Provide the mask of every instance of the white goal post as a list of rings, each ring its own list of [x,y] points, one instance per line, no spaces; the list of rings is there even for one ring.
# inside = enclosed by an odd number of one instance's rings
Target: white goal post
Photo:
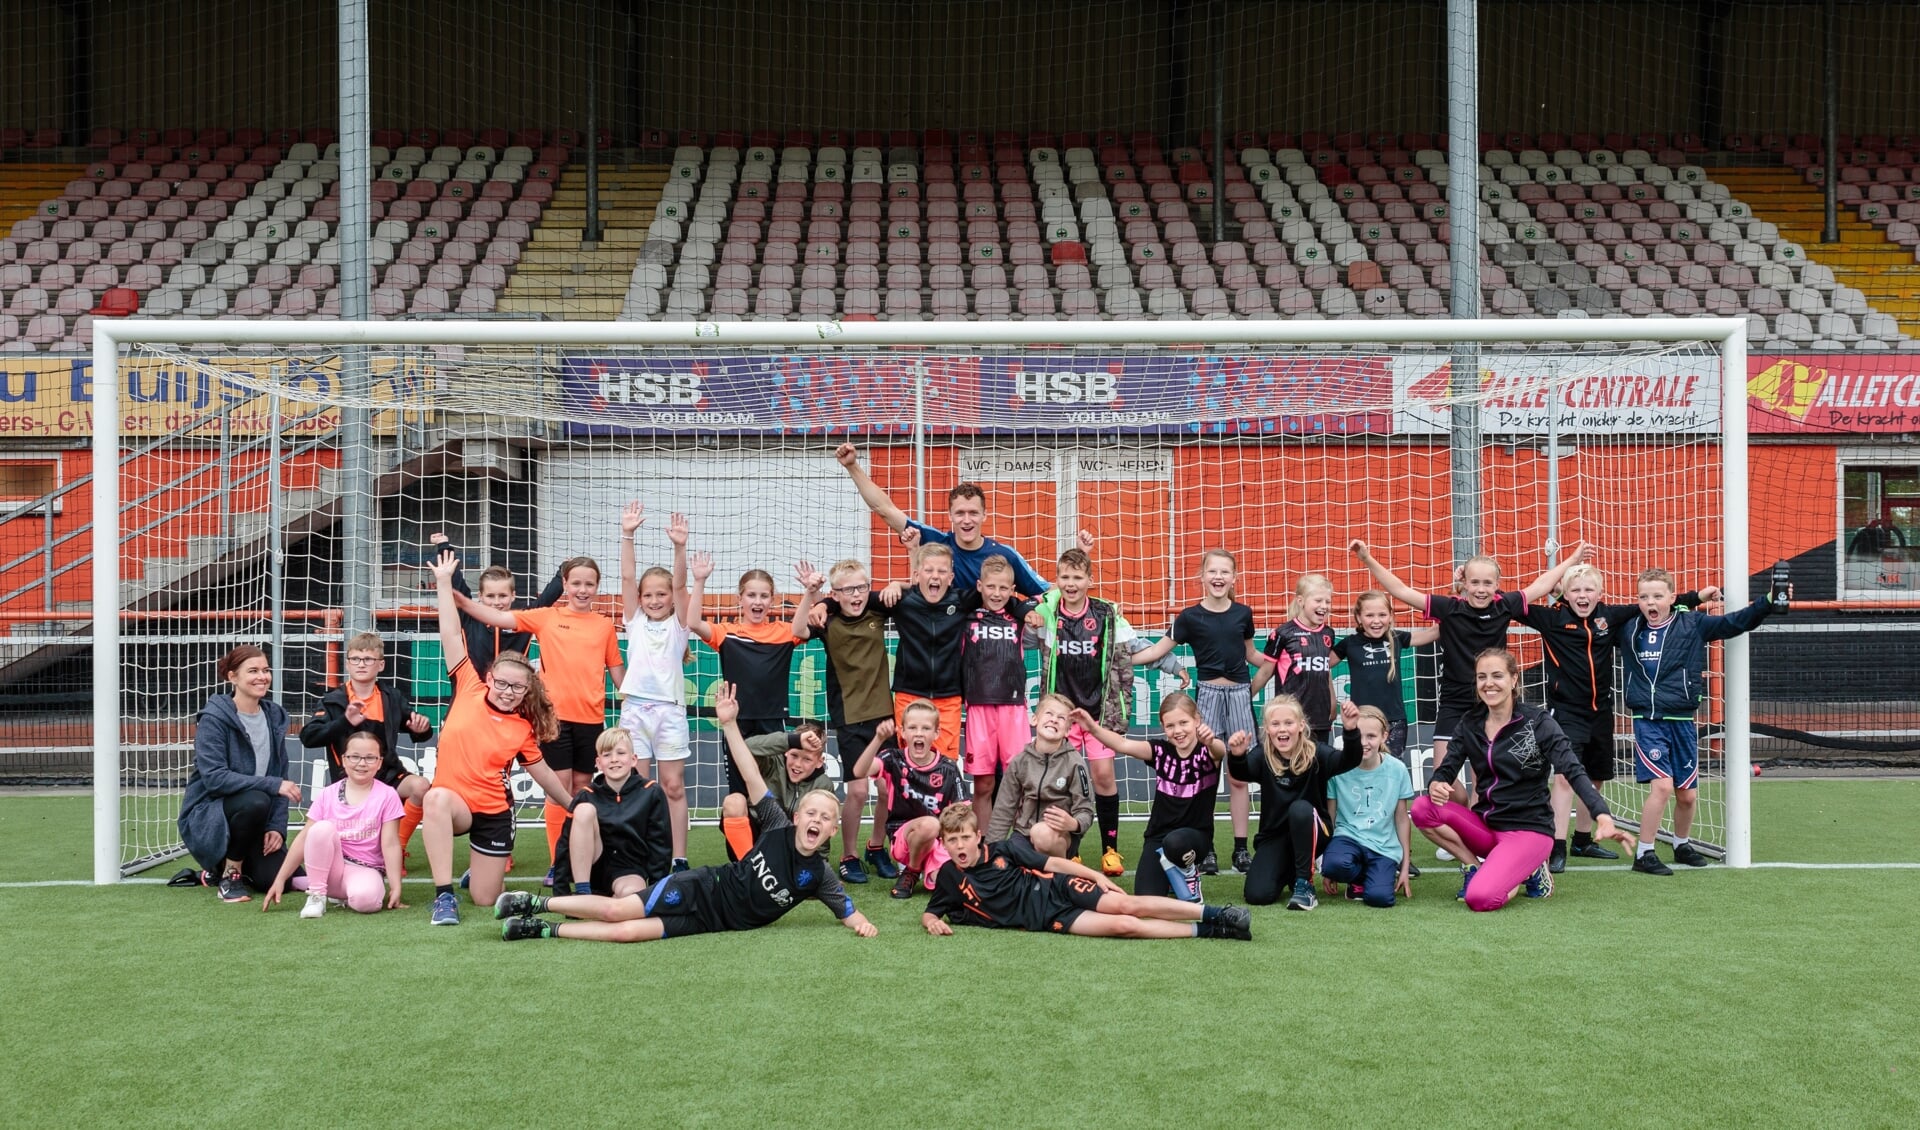
[[[1728,602],[1744,602],[1749,574],[1746,320],[1657,318],[1637,320],[1564,319],[1316,321],[723,322],[670,322],[101,320],[94,328],[92,385],[94,405],[92,503],[93,516],[92,589],[94,882],[116,883],[122,876],[120,791],[122,752],[120,572],[121,482],[112,472],[121,458],[121,357],[124,347],[212,342],[275,346],[583,346],[709,349],[716,347],[869,347],[1280,346],[1429,345],[1453,343],[1684,343],[1714,348],[1720,359],[1720,459],[1723,535],[1719,569]],[[1725,642],[1723,655],[1725,862],[1737,868],[1751,865],[1750,753],[1748,641],[1739,637]]]

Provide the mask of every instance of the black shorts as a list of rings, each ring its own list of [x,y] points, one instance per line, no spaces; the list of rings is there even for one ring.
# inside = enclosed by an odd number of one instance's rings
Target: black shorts
[[[663,927],[663,939],[726,930],[717,913],[716,882],[712,867],[703,867],[671,874],[643,893],[646,916],[659,920]]]
[[[881,722],[889,720],[883,717],[860,722],[845,723],[835,728],[834,732],[841,768],[842,783],[849,782],[852,768],[874,737]]]
[[[1448,688],[1443,688],[1437,709],[1432,735],[1434,740],[1450,740],[1462,717],[1475,706],[1476,699],[1471,691],[1461,694],[1452,691]]]
[[[785,728],[785,718],[765,719],[750,719],[742,717],[736,721],[742,737],[749,738],[780,731]],[[723,740],[720,751],[720,757],[727,794],[746,796],[746,788]],[[853,757],[858,756],[857,750]]]
[[[503,858],[512,855],[515,838],[515,820],[513,810],[509,810],[498,813],[473,813],[468,834],[470,852],[474,854]]]
[[[643,880],[648,878],[639,862],[611,853],[604,853],[593,863],[589,880],[592,893],[597,895],[612,896],[614,884],[618,879],[632,875],[640,876]]]
[[[1616,775],[1616,754],[1613,718],[1611,712],[1601,713],[1564,708],[1556,705],[1552,709],[1552,715],[1567,737],[1573,752],[1580,761],[1589,779],[1597,784],[1614,779]]]
[[[1048,883],[1049,898],[1041,909],[1038,922],[1027,926],[1032,932],[1067,933],[1080,915],[1096,908],[1104,892],[1091,880],[1077,876],[1054,875]]]
[[[604,724],[571,722],[559,721],[559,732],[552,741],[540,743],[542,758],[555,772],[572,771],[590,774],[595,771],[597,755],[596,745],[605,728]]]

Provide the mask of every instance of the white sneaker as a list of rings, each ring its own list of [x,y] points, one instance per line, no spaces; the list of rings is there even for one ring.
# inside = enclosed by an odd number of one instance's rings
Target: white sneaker
[[[1457,858],[1444,848],[1436,848],[1436,855],[1439,860],[1445,862],[1452,862]]]
[[[327,905],[328,899],[323,893],[310,891],[300,913],[301,919],[318,919],[324,915]]]

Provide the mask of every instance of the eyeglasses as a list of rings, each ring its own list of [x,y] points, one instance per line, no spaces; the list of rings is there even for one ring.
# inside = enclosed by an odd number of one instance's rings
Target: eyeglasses
[[[871,590],[866,586],[836,586],[831,590],[835,595],[844,596],[854,596]]]
[[[346,661],[350,665],[361,665],[376,664],[382,662],[382,657],[378,656],[349,656]]]
[[[530,689],[530,685],[525,683],[515,683],[497,680],[491,681],[491,687],[498,692],[508,694],[521,694],[526,692]]]
[[[343,762],[350,763],[377,763],[383,760],[381,756],[361,754],[360,755],[348,754],[342,758]]]

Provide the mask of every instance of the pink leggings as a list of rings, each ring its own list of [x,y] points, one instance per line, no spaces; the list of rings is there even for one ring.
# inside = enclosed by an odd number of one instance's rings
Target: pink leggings
[[[344,901],[348,908],[358,913],[373,913],[382,909],[385,899],[384,879],[379,871],[348,860],[343,856],[337,827],[331,821],[321,820],[307,824],[304,834],[304,859],[309,891]]]
[[[1413,825],[1425,829],[1445,825],[1457,833],[1468,849],[1484,860],[1466,887],[1465,901],[1470,911],[1495,911],[1506,904],[1512,891],[1548,860],[1552,847],[1552,836],[1532,831],[1495,831],[1467,806],[1456,802],[1437,806],[1424,794],[1414,800],[1411,812]]]

